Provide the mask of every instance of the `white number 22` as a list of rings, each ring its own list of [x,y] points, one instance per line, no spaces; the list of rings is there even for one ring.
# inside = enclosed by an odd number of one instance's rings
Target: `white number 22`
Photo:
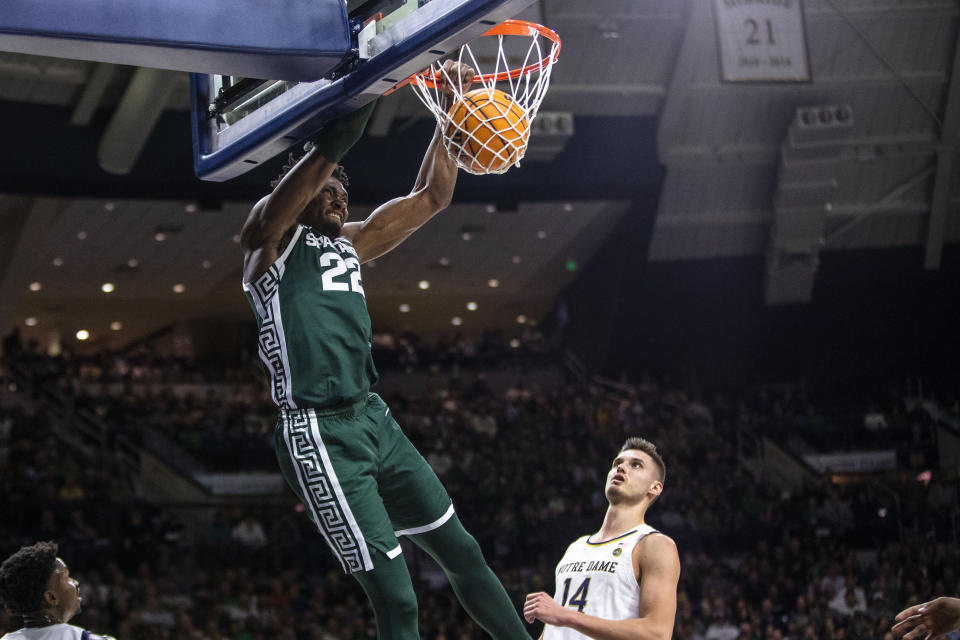
[[[322,286],[325,291],[352,291],[365,296],[360,277],[360,265],[358,259],[350,257],[344,260],[336,253],[328,252],[322,254],[319,259],[321,267],[327,268],[321,275]],[[350,269],[350,283],[337,281],[336,278],[344,274]]]

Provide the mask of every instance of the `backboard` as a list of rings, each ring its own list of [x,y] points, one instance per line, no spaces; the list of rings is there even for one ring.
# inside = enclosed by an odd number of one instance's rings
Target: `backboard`
[[[191,115],[193,130],[195,172],[203,180],[222,181],[238,176],[281,153],[313,133],[327,120],[360,107],[377,98],[411,75],[527,7],[533,0],[371,0],[364,2],[350,0],[346,5],[350,48],[339,63],[319,79],[304,82],[302,78],[269,79],[194,73],[191,77]]]
[[[0,12],[0,50],[20,53],[175,70],[303,80],[315,80],[342,64],[351,54],[352,41],[348,19],[348,5],[342,0],[288,0],[270,4],[267,11],[262,0],[85,0],[3,0]]]

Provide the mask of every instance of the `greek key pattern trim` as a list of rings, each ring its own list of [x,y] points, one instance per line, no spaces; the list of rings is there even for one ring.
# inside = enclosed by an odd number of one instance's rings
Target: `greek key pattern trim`
[[[256,302],[261,319],[258,336],[259,356],[267,368],[270,376],[272,398],[277,405],[284,408],[294,408],[288,397],[290,386],[289,366],[278,304],[277,293],[283,272],[282,268],[274,264],[249,287]]]
[[[370,570],[372,566],[365,540],[356,524],[332,467],[328,467],[329,461],[319,435],[314,433],[312,421],[315,420],[310,409],[282,412],[284,436],[292,459],[296,468],[300,487],[314,521],[321,533],[347,573]]]

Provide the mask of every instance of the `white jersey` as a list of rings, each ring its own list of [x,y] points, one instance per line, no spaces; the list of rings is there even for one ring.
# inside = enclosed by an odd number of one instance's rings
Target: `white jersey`
[[[89,631],[73,625],[62,623],[43,627],[22,628],[4,635],[0,640],[115,640],[111,637],[94,634]]]
[[[557,566],[555,574],[556,591],[553,598],[563,606],[575,609],[586,614],[609,620],[619,620],[639,617],[639,586],[633,570],[632,553],[638,541],[657,530],[645,524],[629,532],[608,541],[595,543],[590,541],[591,536],[583,536],[572,543]],[[543,640],[581,640],[588,637],[570,628],[545,625]]]

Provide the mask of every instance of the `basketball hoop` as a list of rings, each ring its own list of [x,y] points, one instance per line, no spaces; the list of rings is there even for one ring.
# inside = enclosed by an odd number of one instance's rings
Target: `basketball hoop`
[[[497,38],[494,68],[485,73],[468,43],[461,47],[456,61],[468,65],[477,71],[471,84],[480,86],[461,91],[461,83],[450,77],[438,62],[407,80],[417,95],[441,125],[444,146],[460,168],[475,174],[502,173],[519,164],[526,151],[531,125],[548,88],[551,70],[560,53],[561,41],[555,31],[538,24],[517,20],[508,20],[484,33],[482,37]],[[443,107],[445,95],[439,90],[442,80],[453,89],[453,106],[447,109]],[[486,46],[477,41],[477,49]],[[530,38],[528,43],[520,38]]]

